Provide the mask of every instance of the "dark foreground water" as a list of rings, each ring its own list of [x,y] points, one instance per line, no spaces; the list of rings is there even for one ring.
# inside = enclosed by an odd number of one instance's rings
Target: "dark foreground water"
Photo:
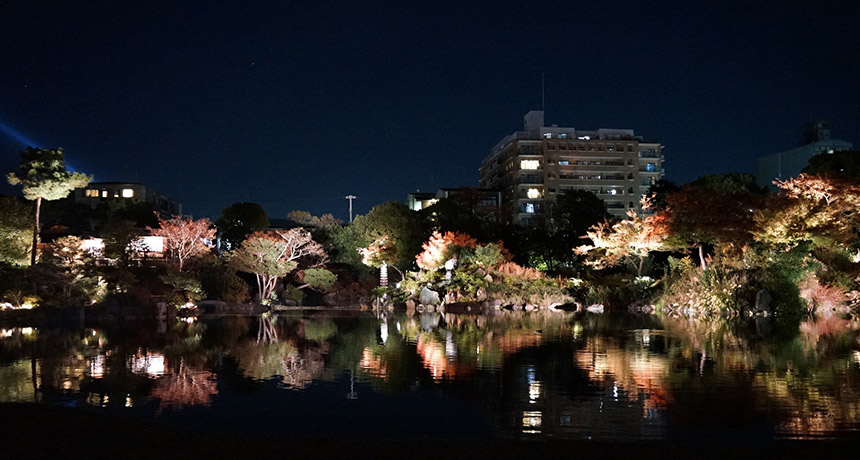
[[[792,438],[851,438],[860,430],[860,350],[857,322],[836,317],[782,324],[768,318],[732,323],[651,316],[620,316],[562,313],[500,312],[490,316],[425,313],[404,314],[301,312],[271,317],[230,317],[72,329],[7,328],[0,330],[0,402],[33,402],[74,407],[91,412],[116,414],[204,432],[375,437],[483,437],[619,440],[713,440],[745,442]]]

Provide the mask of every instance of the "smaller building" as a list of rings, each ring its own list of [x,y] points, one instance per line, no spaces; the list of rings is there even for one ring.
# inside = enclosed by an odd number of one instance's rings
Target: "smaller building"
[[[76,189],[74,193],[74,203],[85,204],[93,208],[97,207],[99,204],[114,200],[129,199],[135,199],[150,203],[157,212],[163,215],[182,215],[182,206],[179,202],[159,193],[151,188],[139,183],[123,182],[91,182],[87,187]]]
[[[416,191],[408,194],[407,196],[406,203],[409,209],[415,211],[419,211],[435,204],[438,200],[435,193],[423,192]]]
[[[480,217],[493,221],[498,221],[501,201],[501,191],[494,189],[483,189],[471,187],[462,187],[458,188],[439,188],[436,193],[418,192],[414,192],[407,195],[406,203],[409,208],[414,211],[419,211],[432,205],[443,199],[452,199],[464,204],[468,204],[471,211]]]
[[[808,125],[804,137],[804,144],[798,147],[784,151],[762,156],[758,160],[757,182],[761,186],[776,189],[773,181],[777,179],[782,180],[797,176],[807,166],[809,161],[813,156],[824,153],[829,154],[839,151],[844,151],[853,149],[853,144],[847,141],[830,138],[830,132],[829,123],[825,121],[818,121]]]

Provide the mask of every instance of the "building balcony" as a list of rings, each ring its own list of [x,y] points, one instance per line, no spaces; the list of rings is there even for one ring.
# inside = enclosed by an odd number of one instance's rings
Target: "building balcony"
[[[519,177],[518,184],[543,184],[543,177],[541,176],[524,175]]]

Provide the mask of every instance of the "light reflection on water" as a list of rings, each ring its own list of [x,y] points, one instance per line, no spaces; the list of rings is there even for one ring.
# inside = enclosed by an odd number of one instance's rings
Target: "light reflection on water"
[[[618,317],[538,312],[503,312],[488,316],[426,312],[418,314],[314,313],[260,317],[229,317],[166,325],[149,324],[78,331],[24,328],[0,329],[0,402],[33,402],[93,407],[151,417],[166,417],[176,424],[208,423],[213,427],[254,429],[254,414],[301,413],[300,419],[257,420],[275,430],[348,433],[364,432],[357,420],[388,420],[372,434],[389,435],[444,426],[449,434],[466,435],[488,432],[508,436],[608,439],[658,439],[694,437],[716,432],[739,437],[751,434],[765,438],[809,438],[850,436],[860,430],[860,357],[857,322],[836,317],[803,322],[790,334],[760,320],[740,324],[666,317]]]

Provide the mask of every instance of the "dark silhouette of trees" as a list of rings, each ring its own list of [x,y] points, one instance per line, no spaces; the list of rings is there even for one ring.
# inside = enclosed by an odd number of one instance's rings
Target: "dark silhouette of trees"
[[[218,229],[218,235],[221,246],[228,250],[232,250],[238,247],[245,239],[252,232],[269,228],[270,222],[264,209],[258,203],[241,202],[234,203],[222,210],[221,216],[214,222]]]

